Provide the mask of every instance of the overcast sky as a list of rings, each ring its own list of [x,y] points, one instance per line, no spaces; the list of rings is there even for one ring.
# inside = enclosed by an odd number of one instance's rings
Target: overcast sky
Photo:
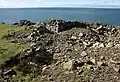
[[[10,7],[16,7],[14,8],[23,7],[119,7],[120,9],[120,0],[0,0],[0,6],[1,8],[5,7],[9,8]]]

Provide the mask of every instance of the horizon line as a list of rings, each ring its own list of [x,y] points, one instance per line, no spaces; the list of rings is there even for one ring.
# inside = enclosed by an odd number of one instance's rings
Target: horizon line
[[[12,9],[10,8],[14,9],[25,8],[94,8],[107,9],[120,9],[120,7],[66,7],[62,6],[64,7],[0,7],[1,10],[1,8],[5,8]]]

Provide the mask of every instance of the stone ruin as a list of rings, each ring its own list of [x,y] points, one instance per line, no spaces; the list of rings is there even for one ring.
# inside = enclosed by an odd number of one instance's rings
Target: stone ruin
[[[100,26],[101,25],[102,25],[101,23],[97,23],[87,22],[73,21],[59,20],[51,20],[43,21],[36,23],[29,21],[25,20],[21,20],[19,23],[15,23],[12,25],[22,26],[26,26],[36,28],[40,31],[43,32],[52,32],[57,33],[67,30],[74,28],[81,28],[92,27],[96,27],[96,28]],[[114,27],[111,25],[104,25],[106,27]]]
[[[75,27],[77,28],[77,27],[81,28],[85,28],[85,24],[82,23],[77,21],[71,21],[57,20],[53,20],[48,23],[44,22],[43,23],[47,29],[51,32],[56,32],[56,33],[67,30],[71,29]]]
[[[76,21],[72,21],[58,20],[52,20],[48,21],[44,21],[39,23],[37,23],[34,25],[31,26],[39,28],[39,31],[48,32],[52,32],[57,33],[68,30],[74,28],[83,28],[92,27],[96,27],[96,28],[100,26],[101,25],[105,27],[115,27],[112,25],[104,25],[100,23],[85,22]]]

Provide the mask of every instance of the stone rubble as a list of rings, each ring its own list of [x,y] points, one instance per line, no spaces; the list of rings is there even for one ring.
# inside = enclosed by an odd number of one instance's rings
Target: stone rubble
[[[97,23],[82,22],[76,21],[55,20],[39,22],[40,23],[33,23],[29,21],[22,20],[20,23],[14,24],[13,25],[25,26],[29,26],[30,30],[31,31],[21,33],[17,32],[9,32],[9,36],[15,38],[19,41],[16,41],[22,43],[26,44],[29,43],[31,47],[27,49],[8,60],[3,64],[1,66],[7,71],[3,72],[0,72],[0,74],[4,76],[5,77],[4,73],[8,75],[9,77],[9,71],[10,69],[8,64],[12,66],[17,65],[22,68],[24,68],[20,70],[27,72],[23,69],[27,69],[27,67],[31,67],[28,69],[34,69],[32,68],[38,69],[42,69],[40,70],[35,70],[41,73],[45,72],[47,70],[48,74],[43,78],[47,81],[45,82],[49,82],[51,81],[46,78],[52,78],[48,76],[52,76],[55,78],[54,80],[58,79],[55,76],[60,73],[59,72],[64,75],[65,74],[72,75],[68,78],[72,77],[71,80],[73,76],[77,78],[83,78],[79,81],[86,82],[90,82],[91,79],[86,81],[83,80],[84,77],[88,77],[83,74],[87,72],[91,73],[92,78],[97,78],[98,80],[93,79],[91,82],[99,82],[99,80],[97,77],[102,78],[100,79],[105,79],[105,77],[99,76],[98,72],[102,72],[102,74],[106,75],[108,74],[102,71],[104,71],[113,70],[119,74],[120,70],[118,64],[119,66],[119,62],[116,63],[115,61],[109,60],[109,58],[115,58],[110,54],[118,53],[120,47],[115,47],[116,45],[119,46],[120,42],[118,41],[120,40],[119,36],[120,34],[116,27],[112,25],[108,25]],[[85,33],[78,30],[79,28],[82,29],[86,29]],[[67,82],[67,77],[65,78],[61,76],[57,75],[66,81]],[[119,59],[119,55],[115,55],[113,56],[118,56],[115,60]],[[77,30],[77,32],[73,31],[74,32],[70,32],[73,30]],[[105,80],[101,81],[100,82],[105,82],[103,81]],[[43,82],[45,81],[39,80]],[[112,82],[114,82],[115,81],[110,81]],[[105,81],[108,82],[110,82],[109,81]],[[117,52],[115,51],[118,50]],[[9,69],[5,69],[8,68],[9,68]]]

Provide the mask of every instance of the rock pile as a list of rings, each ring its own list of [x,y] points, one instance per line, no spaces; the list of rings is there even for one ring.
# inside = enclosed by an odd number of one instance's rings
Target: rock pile
[[[34,23],[30,21],[24,20],[22,20],[18,23],[14,23],[13,25],[25,26],[38,27],[39,31],[43,31],[43,32],[47,31],[52,32],[56,32],[56,33],[60,32],[74,28],[86,28],[87,26],[90,27],[96,27],[94,29],[98,27],[99,25],[100,27],[96,30],[100,30],[102,28],[103,31],[105,29],[101,27],[103,26],[104,27],[115,27],[111,25],[103,25],[99,23],[90,23],[86,22],[72,21],[58,20],[43,21],[42,23],[42,21],[38,23]],[[95,30],[94,31],[95,33]]]
[[[86,47],[87,46],[91,46],[96,47],[94,46],[104,47],[105,45],[105,43],[111,44],[108,42],[110,42],[109,38],[110,40],[110,37],[115,37],[116,36],[118,32],[114,26],[98,25],[100,26],[95,27],[97,26],[89,27],[87,25],[88,32],[84,35],[86,36],[81,37],[81,41],[84,45]]]
[[[75,27],[77,28],[77,27],[81,28],[85,28],[86,27],[85,24],[77,21],[72,21],[58,20],[53,20],[40,22],[35,24],[34,22],[33,24],[30,22],[25,20],[21,20],[19,24],[20,24],[20,26],[26,25],[25,26],[37,27],[41,30],[40,31],[46,32],[50,31],[48,32],[53,32],[57,33],[63,31],[71,29]],[[15,24],[17,23],[13,24],[13,25],[17,25]]]
[[[56,33],[63,31],[71,29],[75,27],[84,28],[85,28],[85,25],[83,23],[75,21],[71,21],[57,20],[53,20],[49,22],[48,23],[44,22],[43,23],[48,30],[52,32],[58,32]]]
[[[0,65],[0,81],[2,82],[7,81],[7,82],[9,81],[11,77],[16,76],[16,70],[15,72],[12,68],[11,70],[11,67],[18,66],[19,71],[20,71],[26,74],[30,74],[34,75],[36,73],[34,72],[39,73],[41,72],[40,68],[41,69],[43,65],[49,65],[53,62],[51,62],[52,58],[53,55],[47,51],[47,50],[42,47],[38,46],[40,47],[38,47],[34,45],[34,48],[32,45],[32,47],[25,50],[19,53],[15,56],[10,58],[11,59],[4,62],[4,63]]]
[[[15,71],[10,69],[12,67],[17,65],[20,69],[20,71],[25,72],[27,76],[27,74],[36,73],[36,71],[40,73],[39,81],[42,82],[58,81],[63,81],[68,82],[66,81],[73,82],[77,81],[88,82],[109,82],[109,81],[114,82],[119,82],[120,76],[113,72],[117,72],[119,74],[120,71],[119,64],[118,60],[120,60],[119,52],[120,46],[119,48],[120,42],[120,38],[119,36],[120,34],[116,27],[111,25],[106,25],[98,23],[91,23],[72,21],[56,20],[52,20],[50,21],[46,21],[38,23],[34,25],[30,25],[29,27],[31,27],[29,32],[23,32],[17,33],[19,32],[13,32],[15,33],[10,32],[10,36],[15,36],[14,38],[19,41],[16,42],[25,42],[25,44],[30,44],[31,46],[30,48],[23,51],[10,59],[3,64],[1,69],[6,69],[1,72],[2,78],[7,79],[11,77],[12,74],[12,76],[16,76],[16,75]],[[85,32],[81,32],[81,28],[85,30]],[[116,78],[111,77],[111,73],[114,76],[116,76]],[[110,78],[115,79],[114,80],[111,81]],[[8,78],[5,76],[9,76]],[[33,71],[30,70],[32,69]]]
[[[15,23],[12,25],[23,26],[30,26],[36,24],[30,21],[24,20],[19,21],[21,22]]]

